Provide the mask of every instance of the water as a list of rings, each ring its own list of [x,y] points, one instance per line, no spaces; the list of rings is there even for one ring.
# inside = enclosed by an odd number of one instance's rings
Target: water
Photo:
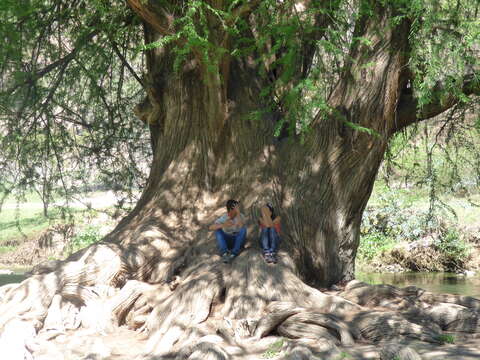
[[[0,268],[0,270],[4,270],[9,269],[7,270],[11,270],[15,273],[10,275],[0,274],[0,286],[2,286],[11,283],[18,283],[27,278],[24,274],[24,273],[29,270],[25,268]]]
[[[469,277],[452,273],[430,273],[412,272],[410,273],[388,273],[384,274],[376,273],[357,273],[357,279],[371,284],[389,284],[398,287],[403,287],[413,285],[424,289],[433,293],[445,293],[472,296],[480,299],[480,275]]]

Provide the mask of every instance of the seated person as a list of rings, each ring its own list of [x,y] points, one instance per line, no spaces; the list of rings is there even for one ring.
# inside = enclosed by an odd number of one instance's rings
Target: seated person
[[[209,228],[210,230],[214,230],[218,248],[222,257],[222,261],[225,263],[229,263],[239,254],[245,243],[247,231],[245,224],[245,217],[240,212],[238,201],[231,199],[226,202],[227,213],[216,220]]]
[[[268,203],[261,208],[261,216],[259,220],[261,231],[260,243],[263,253],[264,258],[267,263],[277,263],[277,254],[278,248],[280,241],[280,232],[281,228],[280,223],[280,217],[276,215],[273,206]]]

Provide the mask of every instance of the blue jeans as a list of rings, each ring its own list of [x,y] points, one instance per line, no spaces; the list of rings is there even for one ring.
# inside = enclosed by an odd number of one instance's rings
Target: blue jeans
[[[278,251],[278,247],[280,242],[280,238],[278,234],[275,229],[276,228],[270,227],[272,228],[263,228],[261,232],[260,243],[261,246],[264,254],[267,253],[275,253]]]
[[[234,234],[230,234],[226,233],[221,229],[216,230],[215,233],[217,244],[220,254],[224,254],[226,252],[230,250],[232,254],[236,256],[239,254],[245,243],[247,231],[246,227],[242,227],[238,233]]]

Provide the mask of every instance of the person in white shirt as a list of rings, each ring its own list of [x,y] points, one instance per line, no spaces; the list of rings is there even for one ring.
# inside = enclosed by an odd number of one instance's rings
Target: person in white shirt
[[[218,218],[209,228],[210,230],[215,231],[215,235],[218,248],[222,257],[222,261],[225,263],[230,263],[241,251],[245,243],[247,232],[245,224],[245,217],[241,214],[238,200],[231,199],[226,202],[227,213]]]

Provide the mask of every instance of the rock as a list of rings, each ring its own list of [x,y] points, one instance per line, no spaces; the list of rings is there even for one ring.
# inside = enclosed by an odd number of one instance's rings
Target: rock
[[[457,273],[458,276],[472,277],[476,275],[476,273],[477,272],[468,270],[464,270],[462,271]]]
[[[7,269],[0,269],[0,275],[13,275],[14,273],[14,271]]]
[[[461,305],[450,303],[439,303],[432,306],[426,310],[427,315],[444,330],[466,332],[473,333],[477,331],[478,323],[479,321],[477,312]]]

